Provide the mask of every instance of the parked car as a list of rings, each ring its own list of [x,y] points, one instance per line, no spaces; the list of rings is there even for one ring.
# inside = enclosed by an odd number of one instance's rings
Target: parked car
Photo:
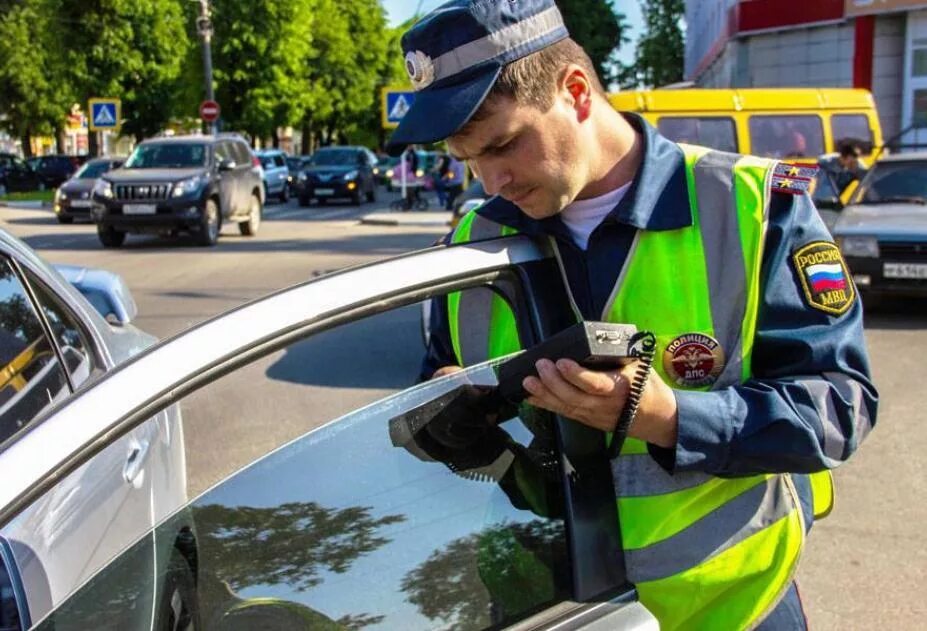
[[[72,177],[59,186],[55,193],[54,202],[54,211],[60,223],[69,224],[73,222],[75,218],[83,218],[90,219],[91,198],[92,192],[97,180],[101,175],[121,166],[125,159],[124,157],[108,157],[92,159],[83,164]]]
[[[305,164],[298,178],[298,195],[300,205],[306,207],[314,198],[320,206],[333,199],[350,199],[355,206],[360,204],[363,195],[369,203],[376,200],[376,188],[372,169],[377,162],[376,155],[368,149],[358,146],[332,146],[322,148],[316,151]]]
[[[291,196],[298,196],[298,189],[297,185],[300,172],[311,157],[308,155],[302,155],[300,156],[289,156],[286,160],[288,171],[288,182],[289,192]]]
[[[112,628],[186,628],[171,625],[190,620],[195,604],[189,564],[195,557],[195,539],[189,519],[179,516],[183,526],[162,541],[137,544],[131,533],[152,528],[186,502],[186,487],[183,432],[178,407],[171,405],[150,414],[145,425],[110,437],[112,447],[58,482],[56,489],[36,501],[18,504],[15,518],[5,521],[0,538],[0,620],[3,629],[27,629],[40,622],[115,556],[135,544],[148,588],[135,591],[136,600],[111,615]],[[45,458],[48,441],[72,444],[82,428],[54,423],[45,425],[51,411],[76,397],[78,392],[150,346],[157,340],[131,324],[137,308],[121,277],[103,270],[46,264],[26,245],[0,229],[0,467],[4,468],[4,485],[17,478],[21,483],[30,477],[29,467]],[[34,439],[39,433],[46,435],[45,444]]]
[[[25,506],[55,496],[68,476],[104,456],[118,435],[148,426],[147,416],[172,404],[198,409],[198,431],[221,438],[221,445],[188,452],[191,467],[237,458],[223,475],[187,504],[198,540],[195,591],[199,620],[216,629],[337,629],[372,623],[388,629],[482,628],[656,630],[657,621],[638,600],[625,575],[611,470],[602,433],[526,405],[496,419],[497,361],[475,364],[456,374],[415,385],[421,353],[416,303],[452,291],[488,292],[511,302],[522,341],[531,345],[573,320],[553,253],[523,235],[425,251],[317,278],[237,308],[162,343],[92,385],[52,414],[0,460],[0,536],[7,536]],[[130,608],[145,613],[145,604],[129,600],[132,585],[157,578],[133,546],[123,551],[44,619],[54,627],[123,629],[118,618]],[[153,528],[130,533],[145,544],[177,528],[172,518]],[[319,389],[339,389],[347,411],[321,403]],[[292,412],[297,434],[269,438]],[[16,577],[5,597],[15,602],[21,593]],[[250,386],[222,388],[241,379]],[[260,428],[261,444],[254,443],[254,428]],[[42,449],[40,460],[25,457]],[[364,391],[375,401],[358,401]]]
[[[289,169],[287,163],[287,153],[274,149],[263,149],[255,153],[263,169],[263,179],[266,199],[273,196],[278,198],[281,203],[286,203],[289,199]]]
[[[14,154],[6,153],[0,153],[0,193],[30,191],[39,189],[41,182],[35,171],[23,160]]]
[[[849,268],[856,286],[865,300],[873,301],[883,294],[927,296],[927,152],[901,153],[883,157],[874,164],[855,192],[848,206],[840,211],[832,231]]]
[[[263,214],[264,192],[261,166],[244,139],[236,135],[184,136],[151,139],[139,144],[121,168],[105,173],[97,182],[92,193],[92,217],[97,224],[99,240],[106,247],[118,247],[123,244],[127,233],[149,233],[171,235],[184,231],[192,233],[200,245],[211,246],[216,244],[224,221],[236,222],[242,235],[251,236],[257,234]]]
[[[41,190],[52,189],[59,186],[73,175],[87,159],[87,156],[77,156],[58,154],[50,154],[37,157],[33,168],[38,177]]]

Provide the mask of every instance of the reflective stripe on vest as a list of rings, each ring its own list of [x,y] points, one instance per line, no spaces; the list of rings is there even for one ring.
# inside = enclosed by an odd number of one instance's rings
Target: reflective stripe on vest
[[[659,618],[662,628],[743,628],[756,623],[774,606],[790,582],[802,546],[804,531],[796,494],[788,475],[767,475],[725,480],[701,473],[668,474],[650,458],[645,442],[628,439],[613,467],[629,579],[636,584],[642,601]],[[713,336],[724,351],[726,363],[711,388],[721,388],[740,383],[751,376],[751,358],[760,294],[759,278],[769,192],[770,161],[718,153],[695,147],[684,147],[694,225],[679,230],[638,233],[602,318],[614,322],[629,322],[656,334],[658,345],[655,368],[674,387],[681,387],[663,370],[663,350],[675,338],[690,332]],[[816,508],[820,497],[833,497],[828,474],[812,477]],[[462,323],[476,317],[471,311],[450,311],[450,317]],[[484,230],[494,236],[501,234],[498,224],[488,223]],[[458,338],[454,349],[470,345]],[[491,338],[504,332],[493,328]]]

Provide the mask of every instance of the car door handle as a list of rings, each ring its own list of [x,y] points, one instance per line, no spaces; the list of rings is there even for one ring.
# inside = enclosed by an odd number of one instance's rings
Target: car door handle
[[[142,442],[137,442],[132,445],[123,470],[123,476],[126,482],[132,484],[141,483],[139,477],[143,472],[143,468],[150,445],[149,439]]]

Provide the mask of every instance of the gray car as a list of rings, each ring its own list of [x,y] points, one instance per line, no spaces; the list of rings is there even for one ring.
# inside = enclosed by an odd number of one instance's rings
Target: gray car
[[[856,286],[864,298],[872,301],[882,295],[927,296],[927,152],[898,154],[884,157],[875,163],[854,194],[848,206],[840,210],[832,231],[852,274]]]
[[[290,170],[287,163],[287,153],[274,149],[265,149],[254,152],[263,167],[263,180],[266,198],[275,197],[282,203],[286,203],[289,199],[289,182]]]
[[[28,465],[44,460],[46,448],[55,443],[69,443],[82,428],[58,426],[40,444],[34,440],[51,412],[155,342],[155,338],[132,326],[136,305],[121,278],[107,271],[65,266],[56,269],[46,264],[27,246],[0,229],[0,466],[6,469],[4,484],[26,479]],[[0,534],[0,628],[25,630],[44,618],[118,553],[135,542],[130,533],[153,526],[186,498],[183,433],[176,405],[154,412],[145,427],[136,428],[113,440],[111,449],[78,469],[51,493],[21,509]],[[154,617],[162,626],[189,618],[192,589],[188,588],[179,559],[196,552],[189,520],[182,527],[142,551],[147,569],[164,577],[150,592],[138,594],[138,609],[125,609],[114,628],[140,628],[141,615],[147,625]]]
[[[59,222],[63,224],[70,224],[76,219],[91,219],[92,192],[97,179],[106,173],[121,166],[125,159],[124,157],[106,157],[89,160],[77,170],[73,176],[59,186],[55,193],[53,208]]]
[[[110,452],[120,438],[151,425],[152,414],[179,404],[186,434],[200,441],[187,455],[189,499],[153,528],[119,526],[119,537],[135,540],[43,619],[44,627],[149,629],[144,623],[120,626],[134,594],[151,592],[163,580],[146,559],[146,547],[176,532],[182,509],[187,509],[196,534],[194,622],[206,629],[340,629],[367,626],[396,629],[658,629],[657,622],[636,597],[624,574],[615,495],[605,444],[599,432],[526,405],[516,409],[495,399],[498,361],[477,364],[439,379],[417,384],[421,356],[419,303],[457,291],[500,297],[514,306],[520,338],[529,345],[552,334],[572,318],[553,254],[526,237],[517,236],[480,243],[430,249],[311,280],[230,311],[145,351],[59,408],[0,458],[0,462],[0,536],[6,536],[30,507],[60,493],[61,485]],[[334,399],[319,396],[326,388],[338,394]],[[14,579],[7,599],[18,598]],[[41,460],[27,457],[41,448]]]

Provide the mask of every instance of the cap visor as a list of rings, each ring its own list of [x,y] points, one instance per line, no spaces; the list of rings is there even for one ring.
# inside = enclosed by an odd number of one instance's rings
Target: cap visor
[[[473,115],[486,97],[501,71],[501,65],[495,64],[485,65],[471,73],[466,80],[439,87],[430,87],[416,93],[414,102],[387,143],[387,151],[391,156],[399,155],[408,144],[429,143],[443,140],[457,132]]]

